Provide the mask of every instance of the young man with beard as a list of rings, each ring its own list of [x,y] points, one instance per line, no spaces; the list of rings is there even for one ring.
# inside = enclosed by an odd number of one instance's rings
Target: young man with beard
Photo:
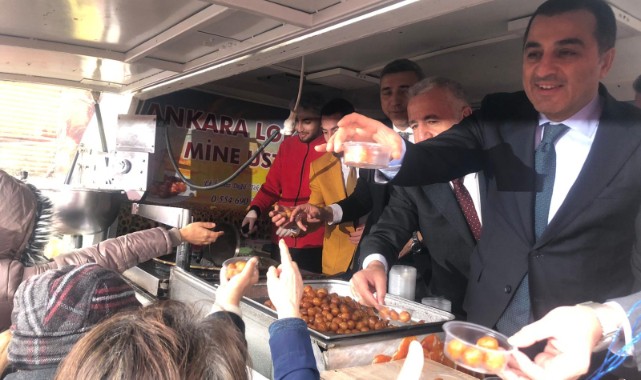
[[[242,223],[242,227],[249,233],[255,232],[257,228],[256,222],[260,215],[268,211],[277,202],[279,206],[291,208],[297,205],[308,203],[310,194],[309,181],[309,171],[311,162],[324,154],[316,151],[314,147],[325,142],[321,135],[320,122],[320,112],[323,102],[320,97],[305,93],[300,99],[298,107],[294,110],[296,135],[285,139],[281,144],[276,157],[267,175],[265,182],[261,187],[249,206],[249,210]],[[291,256],[297,263],[300,269],[318,273],[322,271],[322,258],[323,228],[299,237],[293,229],[279,227],[272,232],[272,240],[276,248],[279,238],[283,238],[290,249]]]

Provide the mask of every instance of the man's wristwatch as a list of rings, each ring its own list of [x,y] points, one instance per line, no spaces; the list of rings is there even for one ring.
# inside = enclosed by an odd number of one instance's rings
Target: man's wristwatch
[[[595,313],[600,325],[602,329],[602,337],[593,349],[593,352],[601,351],[605,349],[609,346],[620,326],[618,325],[617,321],[607,317],[609,313],[611,315],[607,305],[590,301],[578,305],[592,309]]]
[[[412,236],[412,243],[410,248],[410,252],[412,252],[412,254],[417,254],[421,253],[423,247],[421,242],[416,232],[414,232]]]

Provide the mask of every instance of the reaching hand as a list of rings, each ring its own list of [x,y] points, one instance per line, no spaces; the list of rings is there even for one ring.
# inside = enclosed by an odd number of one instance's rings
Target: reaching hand
[[[355,231],[350,233],[350,235],[349,239],[352,244],[357,245],[358,245],[362,237],[362,234],[364,229],[364,225],[359,225],[355,230]]]
[[[245,238],[252,234],[256,232],[257,230],[256,222],[258,218],[258,213],[254,210],[250,210],[246,215],[242,222],[241,227],[241,233]]]
[[[179,230],[182,240],[186,241],[192,244],[200,245],[204,245],[212,243],[216,241],[219,237],[225,233],[222,231],[211,231],[217,224],[210,222],[194,222],[184,227]]]
[[[321,224],[330,221],[327,218],[327,213],[323,209],[311,204],[307,203],[305,204],[299,205],[294,208],[289,219],[292,223],[295,221],[297,225],[301,230],[306,231],[308,230],[310,226],[317,227]]]
[[[361,304],[378,308],[384,304],[387,286],[387,275],[383,263],[376,261],[372,261],[366,268],[355,273],[351,279],[350,282],[352,293]],[[376,298],[374,295],[376,292]]]
[[[272,211],[269,212],[269,216],[272,218],[272,222],[278,227],[276,231],[276,235],[281,238],[286,237],[296,237],[300,235],[300,230],[294,223],[290,221],[290,217],[292,214],[292,208],[278,205],[276,203],[273,207]]]
[[[279,240],[279,244],[281,259],[281,264],[278,268],[270,267],[267,273],[267,285],[269,297],[277,311],[279,319],[292,317],[295,318],[300,318],[300,314],[299,307],[303,292],[303,284],[300,272],[296,263],[292,261],[288,248],[283,240]]]
[[[221,269],[220,276],[220,285],[216,292],[216,304],[221,305],[225,309],[225,305],[232,305],[238,307],[241,299],[247,289],[258,282],[259,275],[258,270],[258,258],[252,257],[247,263],[241,272],[230,279],[227,279],[226,271],[224,267]]]
[[[586,373],[589,367],[592,350],[600,338],[602,332],[600,324],[593,309],[578,305],[559,307],[554,309],[541,319],[524,327],[509,339],[510,343],[517,347],[526,347],[547,338],[547,343],[543,352],[537,354],[533,363],[527,356],[520,352],[515,352],[512,360],[508,363],[508,367],[500,376],[509,380],[531,379],[535,380],[560,379],[575,379]]]
[[[275,204],[269,214],[271,218],[273,224],[278,227],[282,227],[286,224],[290,223],[286,208],[277,204]]]
[[[344,117],[338,122],[339,128],[337,132],[330,137],[326,144],[322,144],[314,148],[318,151],[339,152],[343,151],[342,144],[347,141],[358,141],[375,142],[387,146],[391,148],[391,155],[393,159],[399,159],[401,155],[403,143],[401,137],[389,127],[378,121],[357,113],[353,113]]]

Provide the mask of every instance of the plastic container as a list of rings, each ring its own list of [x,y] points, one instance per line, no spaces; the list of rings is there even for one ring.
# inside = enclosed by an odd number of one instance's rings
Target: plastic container
[[[388,284],[388,293],[402,297],[413,301],[415,297],[416,280],[417,272],[416,267],[401,265],[395,265],[390,270]]]
[[[352,166],[360,168],[374,169],[387,168],[389,163],[391,151],[389,147],[377,143],[361,142],[346,142],[343,144],[344,154],[344,161],[347,166]]]
[[[224,261],[222,266],[225,268],[225,272],[228,280],[241,272],[246,264],[253,256],[242,256],[240,257],[233,257]]]
[[[456,321],[449,321],[442,326],[445,333],[445,355],[458,365],[473,371],[484,374],[494,374],[498,373],[504,369],[514,349],[508,342],[506,336],[488,328],[468,322]]]
[[[248,255],[246,256],[236,256],[231,258],[224,261],[222,265],[226,270],[226,272],[228,279],[241,272],[244,267],[249,260],[254,257],[258,258],[257,268],[260,276],[265,275],[268,270],[270,266],[278,267],[279,263],[271,258],[259,256]],[[239,262],[245,262],[239,268],[238,264]],[[232,265],[232,268],[229,268],[230,264]]]

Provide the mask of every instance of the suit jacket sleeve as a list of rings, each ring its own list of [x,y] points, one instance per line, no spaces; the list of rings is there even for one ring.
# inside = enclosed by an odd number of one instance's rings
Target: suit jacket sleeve
[[[371,211],[373,204],[372,197],[368,181],[366,176],[360,175],[353,193],[348,197],[337,203],[337,205],[341,207],[343,214],[342,220],[339,222],[341,223],[349,221],[356,221],[361,217]]]
[[[364,236],[360,246],[359,263],[359,267],[362,267],[363,261],[369,254],[376,253],[384,255],[390,268],[397,260],[398,254],[411,237],[413,232],[419,229],[418,222],[418,213],[415,205],[408,201],[406,190],[398,187],[392,187],[390,198],[388,203],[378,221],[372,227],[368,235]]]
[[[417,144],[406,143],[406,151],[401,168],[398,173],[390,183],[394,185],[409,186],[419,186],[447,182],[465,175],[482,170],[483,164],[483,136],[480,120],[482,116],[480,109],[458,124],[434,138],[423,141]]]

